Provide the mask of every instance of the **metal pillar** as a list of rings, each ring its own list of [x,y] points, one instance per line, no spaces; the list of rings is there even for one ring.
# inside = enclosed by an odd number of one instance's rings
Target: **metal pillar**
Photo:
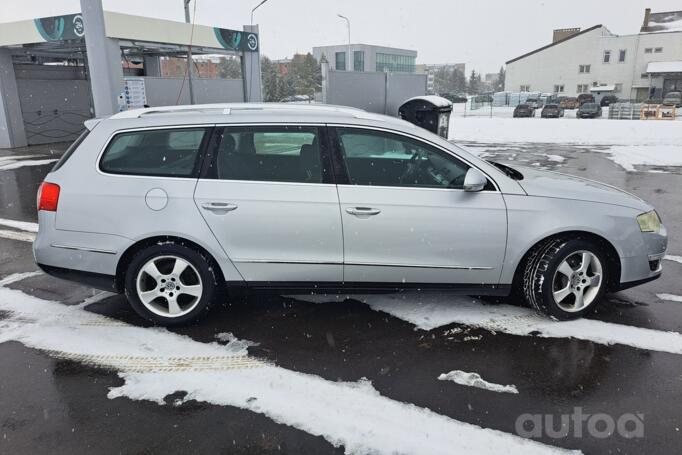
[[[261,64],[260,57],[260,42],[257,52],[242,52],[242,71],[244,91],[244,102],[262,102]],[[246,34],[251,33],[258,33],[259,28],[258,25],[246,25],[242,28]]]
[[[145,76],[154,77],[161,77],[162,73],[160,57],[156,55],[145,55],[143,59],[144,72]]]
[[[103,117],[111,115],[119,111],[119,98],[123,90],[123,73],[120,47],[117,39],[107,38],[105,30],[104,16],[102,6],[102,0],[80,0],[85,32],[85,38],[88,61],[89,78],[96,117]]]
[[[7,148],[22,147],[27,145],[27,143],[15,74],[11,54],[9,49],[0,49],[0,148]]]

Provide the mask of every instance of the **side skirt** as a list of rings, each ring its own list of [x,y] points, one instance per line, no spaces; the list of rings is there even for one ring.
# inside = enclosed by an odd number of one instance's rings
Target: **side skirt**
[[[441,283],[403,283],[349,282],[283,282],[275,281],[257,282],[227,281],[228,289],[266,290],[276,292],[290,292],[294,291],[336,293],[388,293],[412,290],[417,291],[447,291],[451,293],[463,295],[508,296],[511,292],[512,285],[461,284]]]

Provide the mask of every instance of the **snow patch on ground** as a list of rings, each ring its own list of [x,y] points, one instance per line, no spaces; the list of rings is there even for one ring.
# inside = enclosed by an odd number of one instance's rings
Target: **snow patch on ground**
[[[49,164],[58,161],[58,159],[44,159],[40,160],[21,160],[17,161],[13,160],[3,160],[0,164],[0,171],[17,169],[22,167],[33,166],[39,166]]]
[[[610,154],[609,158],[622,167],[627,171],[636,171],[635,165],[666,166],[682,166],[682,146],[679,145],[675,146],[616,146],[602,152]]]
[[[487,305],[470,297],[427,292],[415,293],[406,293],[375,295],[358,295],[351,297],[366,303],[374,310],[384,312],[415,325],[416,329],[429,330],[455,323],[518,336],[536,336],[548,338],[575,338],[606,345],[620,344],[636,348],[678,354],[682,354],[682,334],[611,323],[589,319],[583,319],[572,321],[558,322],[542,316],[527,308],[505,305]],[[318,303],[323,300],[322,296],[315,296],[312,300]],[[309,296],[299,296],[300,300],[308,301]]]
[[[20,221],[5,219],[0,219],[0,225],[20,230],[27,232],[37,233],[39,228],[38,223]]]
[[[17,341],[32,348],[44,350],[52,355],[117,370],[125,382],[122,386],[110,389],[109,398],[125,397],[165,404],[164,398],[178,391],[186,391],[185,400],[198,400],[218,405],[233,406],[263,414],[276,421],[324,438],[335,446],[343,446],[348,454],[380,454],[405,453],[450,454],[454,452],[484,454],[556,454],[569,452],[510,434],[458,421],[411,404],[400,402],[381,396],[366,379],[355,383],[329,381],[316,376],[296,372],[261,362],[248,356],[225,356],[225,347],[216,343],[201,343],[159,328],[141,328],[88,312],[77,306],[68,306],[30,296],[19,291],[0,287],[0,308],[11,315],[0,322],[0,342]],[[244,364],[235,363],[235,359],[242,359]]]
[[[657,294],[657,297],[662,300],[678,302],[682,302],[682,296],[675,295],[671,294]]]
[[[515,385],[501,385],[483,380],[479,374],[471,372],[466,372],[459,370],[455,370],[448,373],[442,374],[437,378],[442,381],[452,381],[458,384],[487,390],[496,392],[517,394],[519,393]]]
[[[666,260],[680,263],[681,265],[682,263],[682,256],[671,255],[667,255],[663,258]]]
[[[483,143],[526,143],[530,142],[541,143],[606,145],[659,145],[680,146],[682,142],[682,129],[679,122],[600,119],[596,120],[558,119],[551,122],[540,122],[533,119],[529,120],[497,117],[489,118],[464,118],[453,116],[451,119],[449,139],[455,141],[467,141]]]
[[[229,332],[223,332],[215,335],[215,339],[222,344],[223,344],[226,349],[234,354],[248,355],[248,347],[259,346],[259,343],[246,340],[239,340],[236,336]]]

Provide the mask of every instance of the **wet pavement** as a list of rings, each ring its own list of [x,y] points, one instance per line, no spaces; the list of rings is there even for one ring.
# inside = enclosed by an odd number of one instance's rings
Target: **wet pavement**
[[[513,335],[452,323],[430,330],[420,330],[407,320],[381,312],[355,297],[321,298],[334,303],[309,303],[306,299],[254,292],[213,311],[201,324],[172,330],[202,344],[215,342],[216,334],[227,332],[259,344],[249,348],[249,354],[282,368],[335,381],[355,382],[365,377],[382,396],[421,407],[459,421],[514,434],[519,415],[550,415],[558,428],[562,415],[572,415],[577,407],[584,414],[606,414],[615,420],[624,415],[642,415],[644,437],[627,437],[616,433],[602,438],[585,433],[578,437],[573,429],[564,437],[544,433],[535,439],[552,446],[576,449],[592,454],[676,454],[682,442],[682,412],[682,355],[576,339]],[[0,344],[0,453],[168,453],[305,454],[344,453],[344,447],[334,447],[328,440],[249,410],[189,400],[181,402],[184,390],[166,396],[164,406],[150,401],[106,397],[111,389],[124,384],[117,371],[58,357],[11,340]],[[656,206],[670,232],[669,254],[682,256],[682,208],[679,202],[682,189],[682,170],[644,167],[629,173],[609,159],[606,148],[582,146],[465,144],[476,152],[504,162],[551,169],[599,180],[629,190]],[[658,299],[657,294],[682,295],[682,264],[667,260],[662,279],[612,296],[589,319],[664,332],[682,332],[682,303]],[[11,151],[28,165],[0,171],[0,219],[35,222],[35,191],[51,166],[29,163],[58,155],[66,146]],[[99,292],[40,274],[5,286],[57,305],[76,305]],[[15,273],[35,271],[29,242],[0,237],[0,280]],[[123,296],[111,296],[86,306],[86,312],[104,315],[131,326],[148,327],[127,304]],[[516,385],[519,394],[505,394],[437,380],[438,376],[453,370],[475,372],[491,382]],[[498,304],[487,299],[480,311]],[[3,319],[10,315],[0,313],[0,339]],[[11,154],[0,150],[0,161]]]

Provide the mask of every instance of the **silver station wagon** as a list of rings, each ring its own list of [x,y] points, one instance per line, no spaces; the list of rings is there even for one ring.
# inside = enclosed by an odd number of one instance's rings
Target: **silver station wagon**
[[[558,320],[576,319],[593,309],[605,292],[623,289],[658,278],[667,244],[667,232],[653,207],[635,196],[601,183],[552,172],[510,167],[480,159],[448,141],[404,121],[349,108],[307,105],[231,104],[141,109],[86,123],[87,131],[74,143],[44,180],[38,196],[39,232],[34,245],[35,262],[47,273],[110,291],[124,292],[134,309],[145,318],[162,325],[187,323],[203,315],[231,289],[242,288],[346,292],[374,290],[447,290],[468,295],[516,295],[538,311]]]

